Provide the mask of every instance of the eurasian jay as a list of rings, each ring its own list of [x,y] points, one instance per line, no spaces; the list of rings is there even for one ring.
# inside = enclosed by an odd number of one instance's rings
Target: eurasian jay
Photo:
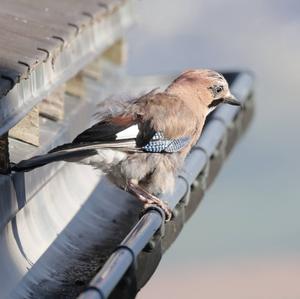
[[[47,154],[22,161],[13,167],[13,171],[26,171],[53,162],[62,160],[87,164],[100,169],[107,174],[108,178],[118,186],[132,193],[146,205],[158,205],[165,211],[167,220],[171,218],[172,214],[166,203],[162,202],[157,196],[163,193],[172,192],[177,174],[191,148],[199,138],[207,115],[221,103],[236,105],[241,105],[231,93],[224,77],[220,74],[214,71],[203,69],[185,71],[177,78],[163,91],[153,90],[143,96],[127,101],[104,102],[103,107],[110,104],[110,110],[103,113],[100,108],[100,120],[94,125],[77,136],[72,143],[62,145],[55,148]]]

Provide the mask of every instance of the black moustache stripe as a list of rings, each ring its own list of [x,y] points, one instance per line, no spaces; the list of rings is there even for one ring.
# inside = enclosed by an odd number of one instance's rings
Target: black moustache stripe
[[[218,105],[223,102],[223,101],[222,97],[221,99],[216,99],[211,102],[208,106],[208,108],[212,108],[217,106]]]

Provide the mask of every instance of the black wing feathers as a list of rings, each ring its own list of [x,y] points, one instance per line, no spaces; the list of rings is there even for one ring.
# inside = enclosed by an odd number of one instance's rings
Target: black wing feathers
[[[109,118],[98,123],[83,132],[74,139],[73,143],[89,142],[102,141],[111,141],[116,140],[116,134],[126,129],[132,125],[136,124],[136,120],[132,117],[126,116],[117,116],[119,117]]]

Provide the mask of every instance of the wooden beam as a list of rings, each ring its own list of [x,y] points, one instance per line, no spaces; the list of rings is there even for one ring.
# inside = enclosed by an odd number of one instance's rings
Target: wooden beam
[[[9,171],[9,154],[8,139],[8,135],[7,133],[4,135],[0,136],[0,174],[7,174]]]
[[[66,82],[66,92],[72,95],[77,97],[84,98],[85,94],[85,86],[82,72],[79,72],[76,76]]]
[[[95,59],[82,70],[83,74],[96,80],[101,80],[102,76],[102,64],[103,60],[107,60],[117,65],[121,65],[125,63],[127,59],[127,47],[126,42],[122,39],[120,39]]]
[[[64,83],[63,85],[53,92],[45,99],[39,104],[39,114],[45,117],[56,121],[58,120],[62,120],[64,117],[64,100],[66,87]]]
[[[124,64],[126,62],[127,58],[127,46],[125,41],[123,40],[125,39],[121,39],[116,42],[102,54],[102,57],[109,60],[115,64],[120,65]]]
[[[100,81],[102,77],[101,64],[102,59],[103,61],[102,55],[99,55],[98,57],[85,67],[82,71],[84,75],[96,80]]]
[[[9,136],[16,139],[32,144],[38,146],[39,144],[39,111],[38,106],[35,106],[18,124],[9,131]]]

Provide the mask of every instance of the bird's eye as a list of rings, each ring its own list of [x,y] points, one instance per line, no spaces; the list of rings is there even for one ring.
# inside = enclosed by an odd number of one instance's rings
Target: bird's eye
[[[223,90],[223,86],[216,86],[215,88],[215,92],[218,93],[222,92]]]
[[[220,93],[224,90],[224,86],[222,85],[214,85],[210,87],[207,89],[211,90],[213,97],[218,97]]]

